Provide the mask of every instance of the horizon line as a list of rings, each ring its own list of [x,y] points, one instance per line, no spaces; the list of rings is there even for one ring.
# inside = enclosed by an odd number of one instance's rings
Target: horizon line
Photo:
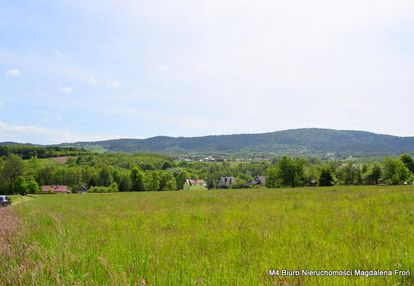
[[[90,143],[103,142],[117,140],[146,140],[160,137],[175,138],[175,139],[182,138],[199,138],[219,136],[226,136],[249,135],[256,135],[269,134],[273,133],[290,131],[305,130],[323,130],[330,131],[353,132],[359,132],[368,133],[376,135],[389,136],[400,138],[410,138],[414,136],[402,136],[390,134],[373,132],[373,131],[350,129],[320,128],[322,127],[306,127],[304,128],[295,128],[264,132],[250,132],[237,133],[225,134],[211,134],[195,136],[180,136],[158,135],[152,136],[144,138],[135,137],[123,137],[92,141],[86,140],[82,140],[71,142],[65,142],[50,144],[41,144],[26,142],[22,142],[10,141],[6,140],[4,141],[0,141],[0,144],[4,145],[7,144],[13,145],[14,144],[25,145],[48,146],[52,146],[68,144],[86,143]]]

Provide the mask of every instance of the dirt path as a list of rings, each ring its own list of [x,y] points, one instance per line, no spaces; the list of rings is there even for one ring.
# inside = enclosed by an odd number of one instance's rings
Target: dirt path
[[[16,229],[17,227],[18,221],[17,217],[14,212],[10,207],[3,207],[1,208],[0,209],[0,252],[3,250],[7,250],[9,243],[10,245],[10,240],[11,236]]]

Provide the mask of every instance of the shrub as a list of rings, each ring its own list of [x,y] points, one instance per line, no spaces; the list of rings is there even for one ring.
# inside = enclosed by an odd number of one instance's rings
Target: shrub
[[[88,191],[88,193],[104,193],[119,192],[118,187],[116,183],[112,183],[111,186],[107,187],[103,186],[97,186],[91,187]]]

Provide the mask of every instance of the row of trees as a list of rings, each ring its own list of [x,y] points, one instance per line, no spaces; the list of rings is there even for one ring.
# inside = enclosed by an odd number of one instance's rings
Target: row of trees
[[[330,186],[335,184],[346,185],[359,185],[364,184],[368,185],[389,184],[393,185],[402,184],[407,184],[414,181],[414,161],[411,155],[405,154],[398,158],[387,157],[381,162],[360,163],[350,162],[313,163],[308,160],[297,158],[283,157],[270,167],[267,172],[267,187],[284,187],[288,186],[293,188],[297,186]]]
[[[19,155],[22,159],[28,159],[33,157],[44,158],[48,158],[60,156],[75,156],[83,154],[91,153],[85,150],[69,147],[45,146],[23,145],[3,145],[5,146],[0,145],[0,157],[5,157],[11,154]]]
[[[233,187],[239,188],[244,187],[257,175],[267,175],[267,187],[328,186],[336,184],[347,185],[372,184],[402,184],[412,182],[414,178],[414,161],[410,154],[403,155],[399,158],[386,158],[380,162],[350,162],[338,161],[324,162],[317,159],[293,158],[287,156],[276,159],[272,162],[265,161],[234,164],[229,163],[175,162],[165,156],[145,154],[135,155],[117,154],[97,155],[85,154],[72,159],[67,164],[61,165],[33,157],[27,160],[22,160],[21,155],[9,154],[4,157],[0,157],[0,194],[21,193],[21,194],[38,192],[41,185],[66,185],[75,191],[81,184],[95,192],[118,191],[122,192],[137,191],[165,191],[182,189],[186,179],[192,178],[205,180],[209,188],[216,188],[221,176],[231,176],[237,178],[236,183]]]
[[[134,191],[161,191],[176,190],[182,188],[184,181],[192,176],[184,169],[177,167],[172,167],[165,170],[149,170],[145,171],[139,166],[135,166],[131,170],[114,166],[103,164],[92,166],[82,164],[77,166],[76,162],[66,165],[50,165],[42,166],[39,158],[32,158],[28,160],[22,160],[19,155],[10,154],[4,159],[0,158],[0,193],[5,194],[18,193],[23,194],[40,192],[40,185],[68,185],[70,189],[75,190],[82,184],[96,192],[117,191],[125,192]]]

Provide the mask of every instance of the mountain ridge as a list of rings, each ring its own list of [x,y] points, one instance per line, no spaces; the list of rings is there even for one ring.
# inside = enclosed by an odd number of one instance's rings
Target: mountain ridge
[[[47,146],[70,147],[82,148],[102,152],[124,152],[128,153],[145,152],[172,154],[206,154],[211,153],[229,154],[242,153],[264,153],[294,155],[315,155],[331,153],[345,155],[360,155],[364,156],[377,155],[390,155],[406,153],[414,153],[414,137],[404,137],[377,133],[366,131],[325,129],[321,128],[301,128],[262,133],[251,133],[220,135],[212,135],[193,137],[186,137],[158,136],[142,139],[125,138],[97,141],[83,141],[71,143],[64,143]],[[36,144],[24,143],[4,142],[0,145],[11,145],[15,144],[36,146]]]
[[[323,154],[330,153],[356,155],[382,155],[408,153],[414,153],[414,137],[405,137],[383,134],[379,134],[367,131],[326,129],[318,128],[302,128],[262,133],[252,133],[221,135],[212,135],[193,137],[186,137],[158,136],[142,139],[125,138],[99,141],[87,141],[71,143],[63,143],[56,146],[85,148],[113,152],[153,152],[174,154],[183,153],[239,153],[250,152],[299,155],[304,154]]]

